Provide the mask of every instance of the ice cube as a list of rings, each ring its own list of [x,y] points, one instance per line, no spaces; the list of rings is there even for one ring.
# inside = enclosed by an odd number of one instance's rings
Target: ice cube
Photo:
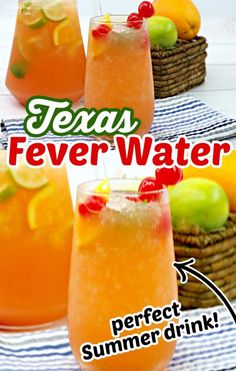
[[[130,202],[129,200],[124,197],[120,195],[116,195],[118,196],[112,196],[107,204],[107,207],[113,210],[121,212],[123,209],[127,208]]]

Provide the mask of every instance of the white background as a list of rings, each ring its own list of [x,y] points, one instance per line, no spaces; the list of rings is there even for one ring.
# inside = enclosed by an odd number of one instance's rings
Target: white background
[[[236,0],[194,0],[194,2],[199,8],[203,16],[215,16],[228,15],[232,15],[236,16]],[[103,12],[107,11],[117,13],[127,12],[131,12],[135,10],[141,1],[139,0],[103,0],[101,1]],[[84,14],[88,13],[92,3],[98,3],[98,1],[88,0],[78,0],[80,12]]]
[[[198,6],[200,11],[203,16],[223,16],[227,15],[236,17],[236,0],[194,0],[194,3]],[[125,13],[129,12],[134,11],[137,6],[142,0],[101,0],[103,11],[107,11],[117,13]],[[78,0],[78,5],[80,12],[81,16],[86,15],[91,15],[93,4],[98,4],[98,1],[92,0]],[[16,9],[17,0],[0,0],[0,12],[4,9],[4,13],[13,13],[15,7]]]

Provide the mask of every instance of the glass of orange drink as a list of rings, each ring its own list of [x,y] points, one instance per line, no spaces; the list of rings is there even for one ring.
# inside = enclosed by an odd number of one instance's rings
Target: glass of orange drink
[[[0,150],[0,157],[0,298],[0,330],[20,330],[47,324],[61,320],[67,315],[67,298],[70,257],[72,240],[73,218],[73,212],[66,172],[65,168],[54,169],[48,166],[38,169],[28,168],[22,160],[17,168],[9,168],[6,164],[6,151]]]
[[[134,110],[135,117],[141,120],[141,124],[136,133],[142,135],[148,132],[152,123],[154,114],[154,98],[153,79],[149,39],[146,20],[133,22],[131,28],[127,20],[127,16],[106,16],[102,17],[95,17],[91,19],[90,23],[88,53],[85,84],[85,106],[88,108],[94,108],[98,109],[107,108],[113,108],[120,109],[126,107],[130,108]]]
[[[31,96],[39,95],[48,96],[55,98],[66,98],[76,101],[82,97],[84,92],[85,65],[86,61],[77,9],[77,0],[19,0],[19,7],[17,16],[15,34],[13,44],[6,80],[6,84],[11,93],[15,96],[20,103],[24,105]]]
[[[96,181],[79,185],[75,219],[69,290],[69,307],[68,318],[70,339],[73,352],[83,370],[98,371],[143,370],[141,371],[165,370],[172,357],[176,344],[172,342],[166,342],[160,338],[158,345],[151,347],[89,362],[83,362],[80,352],[80,347],[85,343],[97,344],[112,339],[109,323],[111,319],[139,312],[146,306],[160,307],[168,304],[177,299],[177,280],[172,264],[174,257],[173,239],[167,190],[144,193],[139,200],[138,190],[140,181],[126,179],[113,180],[107,186]],[[140,333],[152,327],[143,326],[133,332]],[[129,336],[131,332],[124,331],[121,336]],[[166,323],[162,323],[157,326],[162,329]]]

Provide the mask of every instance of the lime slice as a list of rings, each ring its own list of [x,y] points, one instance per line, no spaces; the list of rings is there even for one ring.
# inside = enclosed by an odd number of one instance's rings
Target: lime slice
[[[27,1],[27,0],[23,2],[21,6],[21,14],[26,14],[29,10],[32,4],[32,3],[31,1]]]
[[[59,223],[63,223],[63,210],[60,206],[58,202],[58,195],[56,191],[54,186],[48,185],[37,193],[31,200],[29,203],[27,213],[29,226],[31,230],[39,229],[59,224]]]
[[[42,9],[45,15],[49,20],[54,21],[61,21],[65,19],[66,18],[66,14],[64,8],[63,1],[61,0],[46,0]]]
[[[10,168],[10,171],[13,178],[16,183],[20,186],[24,188],[29,189],[31,190],[40,188],[44,186],[48,183],[48,181],[47,177],[43,168],[36,169],[33,169],[29,167],[22,162],[21,162],[17,168]]]
[[[68,45],[72,44],[76,42],[76,36],[74,31],[70,24],[70,23],[69,19],[66,19],[62,22],[55,28],[53,36],[54,45],[57,46],[64,45]]]
[[[22,18],[23,24],[31,28],[36,29],[43,27],[46,24],[47,20],[43,13],[41,9],[35,8],[34,9],[32,8],[29,13],[29,14],[23,16]]]
[[[13,196],[16,192],[16,188],[13,185],[9,184],[5,184],[1,186],[0,187],[0,202],[2,202]]]
[[[25,64],[21,63],[15,63],[11,65],[10,69],[12,73],[17,79],[21,79],[25,77],[27,70],[27,68]]]

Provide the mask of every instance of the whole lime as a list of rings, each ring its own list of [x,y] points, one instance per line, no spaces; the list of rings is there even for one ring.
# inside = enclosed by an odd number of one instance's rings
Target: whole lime
[[[178,36],[177,28],[176,27],[174,23],[169,19],[165,17],[159,16],[155,16],[148,19],[148,25],[149,35],[151,46],[159,46],[163,48],[169,48],[173,47],[176,43]]]
[[[226,194],[222,187],[217,183],[211,180],[202,178],[192,178],[183,181],[173,187],[170,193],[170,201],[171,205],[172,221],[174,228],[179,228],[185,226],[198,226],[208,232],[223,227],[229,215],[229,202]]]

